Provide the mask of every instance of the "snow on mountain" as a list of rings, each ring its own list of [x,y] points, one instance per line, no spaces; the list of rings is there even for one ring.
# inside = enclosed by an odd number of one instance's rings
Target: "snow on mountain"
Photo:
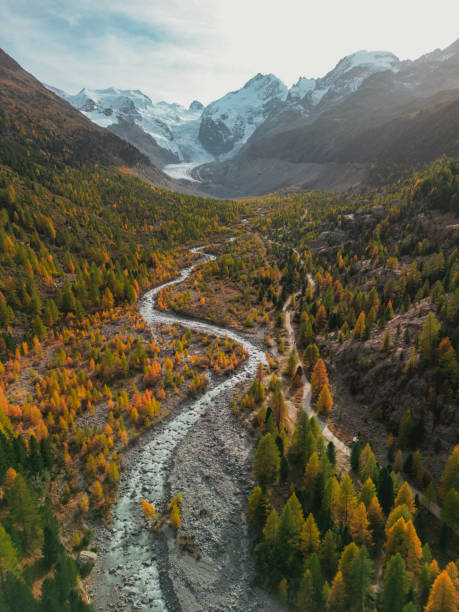
[[[153,146],[147,143],[148,150],[142,149],[139,128],[154,140],[155,162],[162,166],[173,161],[188,164],[204,163],[210,161],[227,159],[235,155],[249,139],[258,127],[271,117],[267,124],[287,116],[307,117],[312,113],[318,112],[357,90],[367,78],[376,73],[388,70],[397,71],[400,63],[395,55],[381,51],[359,51],[342,59],[335,68],[322,78],[316,79],[301,77],[289,90],[282,81],[272,74],[258,74],[247,82],[241,89],[229,93],[205,107],[195,99],[188,108],[176,103],[154,102],[140,90],[100,89],[83,89],[73,96],[55,88],[48,88],[65,99],[99,126],[108,127],[149,154]]]
[[[300,77],[296,83],[290,88],[288,96],[290,100],[302,100],[309,92],[313,91],[316,85],[316,79],[303,77]]]
[[[198,138],[201,115],[204,107],[199,101],[195,100],[188,109],[179,104],[163,102],[153,103],[150,98],[139,90],[121,90],[113,88],[95,90],[84,88],[74,96],[53,88],[49,88],[65,99],[92,121],[102,127],[108,127],[118,122],[125,121],[135,123],[154,139],[159,146],[174,154],[180,161],[209,161],[213,158],[201,145]]]
[[[322,78],[317,79],[314,89],[307,94],[307,100],[313,106],[317,106],[324,99],[335,101],[358,90],[365,80],[374,74],[388,70],[396,72],[400,63],[399,59],[392,53],[383,51],[370,51],[361,50],[343,58],[338,63],[335,68]]]
[[[224,159],[235,154],[273,110],[279,107],[287,99],[288,89],[282,81],[272,74],[263,75],[259,73],[245,84],[241,89],[229,93],[207,106],[202,115],[199,138],[204,147],[216,157]]]

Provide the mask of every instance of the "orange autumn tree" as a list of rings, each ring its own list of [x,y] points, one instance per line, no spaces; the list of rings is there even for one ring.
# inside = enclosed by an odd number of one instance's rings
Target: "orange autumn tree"
[[[318,396],[324,385],[328,385],[329,383],[328,376],[325,364],[322,358],[319,358],[315,364],[311,377],[311,384],[313,391],[316,396]]]

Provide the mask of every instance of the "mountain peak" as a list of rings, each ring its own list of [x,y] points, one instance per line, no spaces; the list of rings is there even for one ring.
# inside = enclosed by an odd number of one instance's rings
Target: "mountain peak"
[[[195,100],[190,104],[189,109],[191,111],[199,111],[204,109],[204,105],[199,101],[197,100]]]
[[[340,60],[332,72],[338,72],[342,74],[350,71],[356,68],[365,68],[369,69],[373,72],[380,72],[386,70],[393,70],[399,62],[399,60],[397,56],[390,52],[382,51],[375,51],[359,50],[347,56]]]

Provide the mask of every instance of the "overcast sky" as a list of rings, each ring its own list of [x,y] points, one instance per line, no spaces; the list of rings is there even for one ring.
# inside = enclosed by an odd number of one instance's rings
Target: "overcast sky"
[[[301,76],[323,76],[344,56],[360,49],[392,51],[402,59],[413,59],[436,48],[444,48],[459,37],[459,0],[321,0],[313,2],[306,0],[0,0],[0,46],[42,81],[73,93],[85,86],[92,88],[114,87],[140,89],[156,101],[163,99],[188,104],[195,98],[207,103],[229,91],[239,88],[256,73],[274,73],[289,86]]]

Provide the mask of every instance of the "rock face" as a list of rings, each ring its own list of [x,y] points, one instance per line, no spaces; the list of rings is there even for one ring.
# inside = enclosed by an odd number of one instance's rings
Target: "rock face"
[[[248,139],[259,125],[276,109],[280,107],[287,97],[288,89],[274,74],[263,75],[259,73],[245,84],[240,90],[231,92],[207,106],[203,113],[199,133],[199,140],[207,150],[216,157],[234,155]]]
[[[82,550],[79,555],[78,560],[80,568],[80,573],[84,575],[88,575],[93,568],[97,561],[97,554],[94,552],[86,550]]]

